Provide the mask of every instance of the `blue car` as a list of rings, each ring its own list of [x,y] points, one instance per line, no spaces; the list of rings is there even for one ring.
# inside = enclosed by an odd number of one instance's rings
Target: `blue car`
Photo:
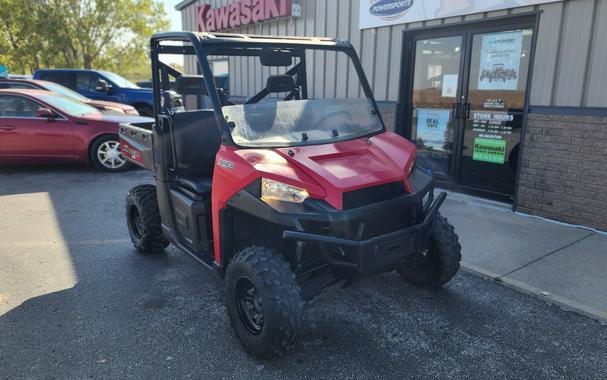
[[[145,116],[153,116],[153,94],[151,89],[142,88],[117,74],[105,71],[78,69],[40,69],[33,74],[33,78],[54,82],[69,88],[88,98],[99,100],[116,102],[130,105],[137,109],[140,115]],[[181,97],[174,93],[170,93],[175,105],[181,105]]]

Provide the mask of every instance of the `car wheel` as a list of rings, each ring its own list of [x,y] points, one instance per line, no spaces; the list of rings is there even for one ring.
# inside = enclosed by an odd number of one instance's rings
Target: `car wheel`
[[[436,218],[434,228],[432,232],[429,244],[429,249],[425,252],[417,254],[400,263],[397,267],[396,270],[406,281],[413,285],[423,287],[439,287],[445,284],[451,280],[459,270],[461,258],[461,247],[453,227],[442,215],[438,214]]]
[[[120,145],[118,136],[114,135],[108,135],[95,140],[91,147],[91,161],[94,165],[96,167],[105,171],[116,172],[127,170],[131,165],[123,155],[120,150]]]
[[[140,185],[131,189],[127,195],[126,200],[126,216],[128,229],[131,240],[137,251],[144,254],[157,253],[162,252],[170,243],[162,236],[161,219],[157,199],[156,188],[152,185]]]
[[[303,304],[300,294],[300,289],[295,280],[295,276],[283,257],[264,247],[250,247],[241,251],[233,258],[228,267],[226,275],[226,288],[225,299],[231,324],[239,340],[246,351],[253,356],[262,359],[275,359],[287,353],[294,345],[302,324]]]

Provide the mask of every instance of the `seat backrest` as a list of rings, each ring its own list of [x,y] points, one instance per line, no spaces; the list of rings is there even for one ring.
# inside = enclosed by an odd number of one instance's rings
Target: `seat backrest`
[[[220,147],[221,141],[221,135],[214,114],[213,110],[196,110],[196,111],[177,112],[172,119],[173,134],[175,147],[176,163],[178,174],[211,174],[213,171],[216,154]]]

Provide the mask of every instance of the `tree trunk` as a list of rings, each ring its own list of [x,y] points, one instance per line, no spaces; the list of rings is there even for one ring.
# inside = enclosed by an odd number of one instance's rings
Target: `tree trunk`
[[[88,54],[84,54],[83,59],[83,63],[84,69],[92,69],[92,57]]]

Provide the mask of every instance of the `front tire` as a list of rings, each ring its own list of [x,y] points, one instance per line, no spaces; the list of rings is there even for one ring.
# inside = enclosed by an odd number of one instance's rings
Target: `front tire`
[[[226,284],[225,299],[231,324],[244,349],[253,356],[262,359],[275,359],[285,354],[294,346],[302,324],[303,304],[298,286],[293,273],[283,257],[264,247],[250,247],[241,251],[233,258],[228,267],[225,280]]]
[[[423,287],[439,287],[445,284],[451,280],[459,270],[461,258],[461,247],[453,227],[442,215],[438,214],[435,221],[435,225],[430,239],[428,251],[424,254],[420,253],[413,256],[402,262],[397,266],[396,271],[403,276],[406,281],[413,285]]]
[[[120,146],[119,137],[116,135],[106,135],[108,136],[103,136],[94,141],[90,149],[90,159],[94,166],[99,169],[110,172],[118,172],[125,171],[132,166],[122,154],[120,150]]]
[[[130,190],[126,199],[126,216],[128,229],[131,240],[138,252],[145,254],[157,253],[161,252],[167,247],[169,243],[162,235],[161,220],[157,199],[156,188],[152,185],[139,185]]]

